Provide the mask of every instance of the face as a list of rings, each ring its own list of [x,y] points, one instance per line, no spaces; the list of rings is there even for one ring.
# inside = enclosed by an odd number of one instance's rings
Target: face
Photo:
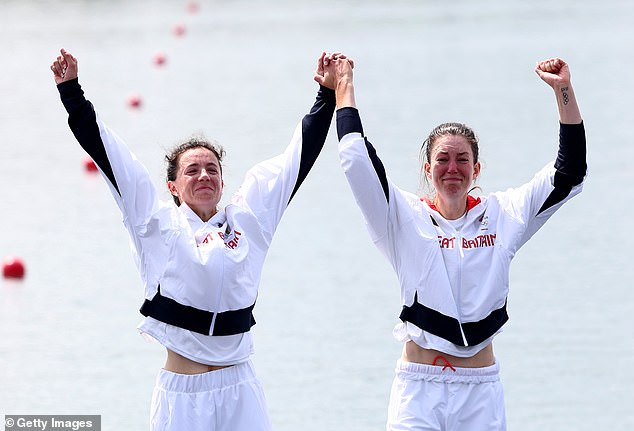
[[[167,183],[171,193],[179,197],[180,201],[185,203],[204,220],[210,218],[215,212],[222,195],[223,185],[220,163],[213,152],[205,148],[194,148],[184,152],[179,158],[176,179]]]
[[[474,163],[474,158],[471,146],[464,136],[450,135],[445,135],[437,139],[432,149],[430,163],[425,163],[424,167],[425,175],[434,187],[439,198],[444,200],[455,199],[465,199],[469,189],[479,173],[480,167],[480,162]]]

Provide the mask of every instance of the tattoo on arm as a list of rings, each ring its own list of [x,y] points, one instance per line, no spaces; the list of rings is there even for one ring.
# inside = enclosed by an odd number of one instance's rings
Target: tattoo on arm
[[[561,87],[563,102],[564,105],[567,105],[569,101],[568,91],[568,87],[563,87],[562,89]]]

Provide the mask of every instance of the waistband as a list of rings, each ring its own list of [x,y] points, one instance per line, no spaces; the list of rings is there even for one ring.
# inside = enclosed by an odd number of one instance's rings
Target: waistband
[[[491,366],[478,368],[468,368],[454,367],[454,369],[447,367],[415,363],[405,361],[398,359],[395,371],[398,378],[409,380],[418,380],[448,383],[479,383],[499,381],[500,366],[498,362]]]
[[[252,361],[248,361],[225,368],[200,374],[180,374],[161,369],[158,374],[156,381],[156,387],[165,391],[186,393],[209,392],[232,386],[243,382],[257,379]]]

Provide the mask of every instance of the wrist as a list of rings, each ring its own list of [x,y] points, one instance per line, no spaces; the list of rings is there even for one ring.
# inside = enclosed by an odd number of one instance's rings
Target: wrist
[[[353,83],[352,79],[348,78],[342,78],[336,82],[335,89],[335,90],[339,92],[343,92],[353,88]]]
[[[555,92],[560,93],[563,91],[569,91],[572,87],[571,82],[569,81],[561,81],[554,83],[552,87]]]
[[[336,108],[349,107],[356,107],[354,92],[354,88],[352,82],[346,84],[342,83],[338,83],[335,90],[336,104]]]

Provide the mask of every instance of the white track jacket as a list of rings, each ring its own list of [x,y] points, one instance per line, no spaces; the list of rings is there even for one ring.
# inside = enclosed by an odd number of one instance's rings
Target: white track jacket
[[[585,135],[583,125],[561,125],[560,148],[557,162],[548,164],[523,186],[477,198],[468,197],[468,210],[462,226],[458,229],[442,217],[430,202],[396,187],[387,176],[375,150],[364,136],[358,112],[354,107],[337,110],[337,126],[340,143],[339,148],[341,164],[356,200],[362,211],[373,242],[395,269],[401,289],[402,311],[400,317],[403,323],[394,330],[399,340],[413,340],[422,347],[435,349],[457,356],[471,356],[489,343],[508,319],[506,304],[509,285],[509,266],[516,252],[549,218],[565,202],[580,192],[586,172],[585,155]]]
[[[227,206],[221,209],[208,221],[204,223],[185,203],[177,207],[173,201],[161,202],[148,172],[127,147],[100,119],[90,102],[85,99],[78,81],[73,79],[58,86],[63,103],[69,114],[69,124],[76,138],[96,163],[122,213],[125,226],[130,236],[133,254],[143,283],[145,301],[140,311],[147,316],[139,328],[168,348],[195,361],[212,365],[224,365],[246,361],[252,352],[251,326],[255,323],[252,312],[257,296],[263,264],[275,231],[288,204],[313,165],[324,144],[335,108],[334,91],[321,87],[314,105],[297,127],[289,145],[283,154],[259,164],[248,171],[244,181]]]

